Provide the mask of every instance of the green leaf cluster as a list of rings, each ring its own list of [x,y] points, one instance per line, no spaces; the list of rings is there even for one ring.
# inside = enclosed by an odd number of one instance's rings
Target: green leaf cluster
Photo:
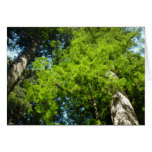
[[[129,97],[133,103],[136,102],[136,95],[144,91],[144,58],[134,53],[129,50],[136,42],[132,39],[137,35],[137,31],[132,30],[127,30],[124,28],[80,28],[77,30],[73,31],[73,38],[68,48],[63,50],[60,47],[60,54],[55,54],[59,61],[57,64],[54,59],[50,68],[46,69],[45,66],[49,63],[43,58],[37,58],[33,64],[34,69],[37,73],[38,79],[37,78],[38,85],[34,85],[30,84],[30,86],[27,91],[27,99],[36,102],[38,105],[35,110],[39,113],[43,113],[49,117],[53,116],[57,114],[57,109],[61,108],[55,99],[64,97],[70,99],[65,103],[67,107],[69,104],[74,105],[78,107],[84,108],[86,112],[90,111],[89,117],[93,117],[87,120],[88,117],[84,118],[87,124],[99,124],[92,121],[95,117],[93,110],[93,99],[96,101],[98,110],[100,115],[101,124],[106,124],[106,116],[109,115],[107,106],[111,100],[113,95],[119,90],[120,91],[127,92]],[[116,78],[106,73],[112,71],[119,77]],[[54,47],[59,46],[58,42],[52,41],[50,44]],[[140,100],[141,109],[143,109],[143,96]],[[50,114],[45,114],[50,110]]]

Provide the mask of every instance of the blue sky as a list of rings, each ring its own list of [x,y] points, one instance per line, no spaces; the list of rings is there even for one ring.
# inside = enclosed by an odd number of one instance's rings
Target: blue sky
[[[142,43],[136,39],[136,41],[138,45],[130,50],[133,50],[131,51],[138,52],[141,48],[145,48],[145,43]],[[145,41],[145,28],[143,26],[141,33],[141,39],[144,39]],[[141,55],[144,56],[144,54]]]

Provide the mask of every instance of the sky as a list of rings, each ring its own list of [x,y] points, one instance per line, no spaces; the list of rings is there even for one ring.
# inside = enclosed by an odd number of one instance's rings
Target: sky
[[[7,56],[11,58],[11,59],[15,59],[18,55],[18,54],[15,50],[15,49],[11,51],[9,50],[7,50]]]
[[[130,50],[133,50],[131,51],[138,52],[141,48],[145,48],[145,43],[139,43],[141,42],[136,39],[138,45]],[[145,41],[145,28],[143,26],[141,33],[141,39],[144,39]],[[145,54],[142,54],[142,56],[145,56]]]

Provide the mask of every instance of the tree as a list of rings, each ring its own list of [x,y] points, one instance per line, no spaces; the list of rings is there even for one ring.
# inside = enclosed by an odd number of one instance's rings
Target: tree
[[[143,109],[144,105],[144,58],[138,54],[130,51],[130,48],[136,45],[136,41],[133,39],[140,37],[138,29],[134,28],[76,28],[70,31],[70,38],[68,42],[71,41],[64,49],[63,44],[65,42],[61,43],[57,40],[51,41],[50,45],[52,49],[51,58],[40,57],[35,60],[32,65],[32,70],[35,70],[37,76],[36,83],[26,81],[24,85],[26,92],[26,100],[35,105],[34,108],[28,111],[29,116],[39,115],[39,124],[108,124],[121,125],[129,125],[138,124],[137,118],[139,119],[140,124],[143,124],[144,118],[142,117],[137,117],[144,113]],[[135,112],[131,104],[132,103],[135,108]],[[136,111],[141,112],[140,113],[135,114]],[[109,119],[111,114],[112,121]],[[125,64],[128,66],[124,69]],[[67,33],[67,31],[63,29],[64,32]],[[139,95],[139,98],[135,97]]]
[[[122,92],[118,91],[117,90],[116,94],[114,94],[112,101],[110,105],[111,111],[111,118],[114,125],[139,125],[139,123],[133,108],[129,100]],[[119,78],[112,72],[110,72],[111,76],[117,78]]]
[[[57,28],[50,28],[52,29],[46,28],[8,28],[8,46],[10,46],[12,44],[12,40],[11,43],[9,40],[11,39],[18,34],[19,38],[17,38],[16,43],[18,43],[21,47],[25,48],[25,50],[8,68],[8,72],[7,70],[8,75],[7,80],[7,90],[8,88],[7,94],[11,93],[10,92],[18,81],[19,81],[23,73],[27,67],[33,60],[34,58],[37,54],[40,48],[40,47],[44,49],[47,44],[48,46],[48,42],[55,39],[57,34],[64,33],[64,31],[62,31],[62,29],[58,32]],[[67,43],[67,41],[63,41],[66,43]],[[60,35],[59,38],[56,39],[60,39]],[[64,39],[63,36],[62,39]],[[14,48],[14,45],[13,46]]]
[[[34,83],[33,78],[36,75],[30,70],[30,66],[36,56],[45,56],[49,57],[52,56],[52,47],[48,44],[53,40],[55,40],[61,43],[63,48],[67,46],[70,39],[70,33],[73,28],[8,28],[8,49],[10,52],[14,52],[14,49],[18,55],[18,57],[13,63],[13,59],[9,58],[8,59],[8,83],[7,81],[8,87],[8,124],[40,124],[39,115],[33,113],[29,115],[28,114],[28,110],[32,110],[36,106],[34,103],[30,103],[26,100],[26,96],[25,90],[23,86],[24,81],[29,81]],[[28,67],[28,70],[25,69]]]
[[[105,103],[111,107],[111,114],[112,120],[115,125],[121,124],[125,125],[129,124],[138,124],[138,119],[137,121],[136,115],[130,102],[124,94],[126,88],[126,82],[128,78],[132,79],[126,75],[132,75],[132,73],[137,67],[134,62],[134,66],[128,59],[131,53],[133,60],[137,60],[144,65],[143,58],[137,59],[138,55],[127,50],[127,49],[131,47],[134,43],[132,39],[137,33],[119,28],[82,28],[78,31],[73,31],[74,38],[69,48],[62,51],[58,57],[60,61],[59,64],[52,65],[51,68],[46,70],[45,66],[50,63],[43,58],[39,58],[34,62],[33,66],[39,78],[38,81],[38,85],[33,85],[29,87],[30,91],[27,91],[29,100],[34,101],[39,105],[39,102],[44,105],[43,100],[44,94],[49,96],[49,101],[55,103],[56,98],[62,98],[62,96],[66,96],[72,104],[86,111],[94,111],[90,114],[91,120],[94,119],[95,124],[103,124],[106,122],[100,120],[103,119],[108,107],[105,107]],[[129,68],[124,72],[120,71],[123,69],[120,69],[127,63]],[[36,97],[32,95],[34,91],[35,93],[35,88],[37,88],[39,92]],[[144,73],[140,73],[142,79],[137,81],[142,82]],[[131,80],[131,84],[130,88],[135,83]],[[120,79],[115,79],[117,73]],[[43,108],[41,106],[41,111],[39,108],[39,112],[43,111]],[[56,58],[53,58],[53,62],[56,62]],[[122,72],[124,76],[120,76]],[[112,72],[114,75],[110,76]],[[88,123],[90,122],[88,118],[85,119],[88,119]]]

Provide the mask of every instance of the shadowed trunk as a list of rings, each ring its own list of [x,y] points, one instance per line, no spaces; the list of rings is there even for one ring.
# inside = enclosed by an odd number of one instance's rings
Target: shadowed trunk
[[[27,67],[29,63],[33,60],[38,50],[39,44],[37,41],[32,41],[32,43],[31,47],[20,56],[8,67],[7,72],[7,94],[8,96],[10,92],[11,92],[15,85],[20,79],[23,73]]]
[[[139,123],[133,108],[129,100],[122,92],[118,91],[116,91],[118,92],[114,95],[112,100],[110,104],[111,114],[111,118],[114,126],[115,125],[139,125]],[[118,77],[114,74],[116,73],[110,72],[111,76],[112,76],[118,79]]]

